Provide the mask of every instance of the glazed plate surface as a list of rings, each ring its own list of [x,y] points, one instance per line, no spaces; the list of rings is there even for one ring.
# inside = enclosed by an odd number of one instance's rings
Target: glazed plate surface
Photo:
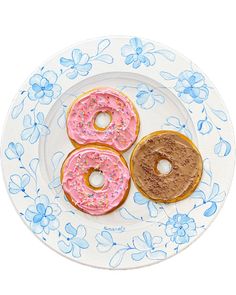
[[[232,180],[235,157],[235,147],[232,127],[228,113],[215,87],[204,73],[192,62],[173,50],[159,43],[135,37],[106,37],[76,44],[57,55],[37,69],[26,81],[18,92],[9,111],[2,138],[2,165],[5,182],[11,199],[20,217],[38,238],[55,251],[77,262],[96,267],[114,269],[127,269],[145,266],[162,261],[171,256],[180,252],[189,245],[207,229],[223,205]],[[96,87],[111,87],[121,91],[130,97],[140,116],[140,131],[136,143],[143,137],[153,131],[167,129],[178,131],[190,138],[200,150],[204,163],[203,177],[197,189],[188,199],[172,204],[155,203],[143,197],[137,190],[132,182],[127,200],[123,205],[110,214],[95,217],[81,212],[72,206],[65,197],[60,182],[60,169],[64,160],[73,147],[66,133],[66,112],[71,103],[81,94]],[[128,164],[134,145],[123,154]]]

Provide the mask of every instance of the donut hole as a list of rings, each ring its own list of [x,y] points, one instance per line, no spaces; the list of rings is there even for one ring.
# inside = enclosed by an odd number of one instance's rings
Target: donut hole
[[[97,112],[94,122],[94,127],[99,130],[104,130],[108,127],[111,122],[112,118],[110,113],[108,112],[99,112],[98,114]]]
[[[88,177],[88,181],[90,186],[96,189],[99,189],[103,187],[105,180],[105,178],[102,172],[102,171],[97,170],[93,170]]]
[[[166,175],[170,173],[172,169],[172,165],[171,162],[166,159],[162,159],[158,161],[156,165],[156,169],[158,173]]]

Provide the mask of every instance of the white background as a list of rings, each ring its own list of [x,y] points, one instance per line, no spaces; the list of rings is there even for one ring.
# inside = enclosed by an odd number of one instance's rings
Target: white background
[[[88,0],[62,1],[42,0],[38,1],[26,0],[14,1],[10,0],[0,1],[0,81],[1,89],[0,124],[2,125],[13,97],[22,83],[37,66],[61,49],[81,40],[106,35],[135,35],[155,40],[168,45],[183,53],[203,69],[218,88],[229,110],[234,126],[236,126],[236,49],[235,34],[236,22],[234,1],[200,1],[169,1],[145,0],[141,1],[103,0],[92,1]],[[162,263],[146,268],[128,271],[106,271],[79,265],[64,258],[42,244],[25,226],[17,215],[8,197],[1,177],[0,184],[0,224],[1,228],[0,245],[0,266],[1,274],[0,293],[5,295],[12,294],[79,294],[176,294],[212,294],[219,293],[236,294],[235,274],[236,254],[235,238],[236,234],[235,216],[236,206],[236,183],[233,184],[224,208],[207,232],[184,252]],[[232,265],[234,270],[229,270]]]

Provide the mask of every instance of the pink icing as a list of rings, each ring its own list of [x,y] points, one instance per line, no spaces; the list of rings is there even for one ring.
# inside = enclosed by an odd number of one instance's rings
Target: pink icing
[[[92,147],[86,147],[75,151],[70,154],[65,163],[63,172],[62,185],[65,192],[70,195],[71,198],[74,205],[78,207],[83,211],[92,215],[103,215],[119,205],[123,199],[129,187],[130,174],[128,169],[124,163],[121,160],[118,154],[109,150],[104,150]],[[91,168],[102,171],[104,178],[104,184],[102,188],[98,190],[92,188],[87,185],[85,180],[85,176]]]
[[[121,93],[109,88],[102,88],[93,91],[87,94],[76,102],[72,107],[68,115],[67,124],[67,130],[69,137],[80,145],[97,142],[97,143],[108,145],[119,151],[123,151],[129,148],[133,144],[137,137],[138,129],[138,119],[132,104],[126,96]],[[99,130],[94,127],[94,121],[98,112],[107,112],[111,114],[112,119],[106,130]]]

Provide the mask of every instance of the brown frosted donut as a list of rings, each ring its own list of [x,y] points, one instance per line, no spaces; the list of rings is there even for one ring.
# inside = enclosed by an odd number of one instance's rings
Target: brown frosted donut
[[[182,200],[192,194],[198,185],[202,175],[203,164],[201,156],[198,150],[191,140],[180,133],[167,130],[163,130],[152,133],[143,138],[136,146],[133,151],[130,164],[131,170],[131,175],[136,186],[141,193],[148,198],[157,202],[170,203]],[[161,160],[167,160],[171,165],[171,171],[167,174],[163,174],[158,170],[157,165]]]

